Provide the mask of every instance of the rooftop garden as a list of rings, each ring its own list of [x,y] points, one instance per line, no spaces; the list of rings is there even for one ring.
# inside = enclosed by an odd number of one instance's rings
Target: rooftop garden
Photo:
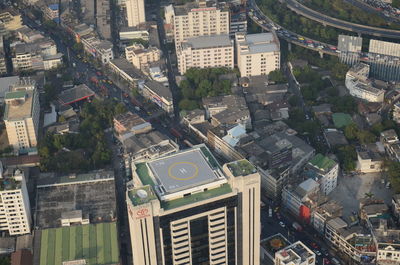
[[[211,189],[203,192],[192,194],[188,196],[181,198],[169,201],[163,201],[162,203],[162,207],[166,210],[168,210],[186,205],[200,201],[212,198],[231,192],[232,190],[229,184],[224,184],[219,187],[214,189]]]
[[[146,163],[138,163],[140,164],[136,164],[136,172],[140,179],[143,185],[149,185],[154,186],[154,183],[149,173]]]
[[[128,192],[129,197],[133,205],[140,205],[146,203],[147,203],[152,200],[157,199],[157,198],[152,189],[151,186],[147,185],[148,186],[144,186],[137,189],[134,189]],[[140,190],[144,190],[147,194],[147,196],[143,198],[142,198],[138,195],[138,191]]]
[[[228,163],[228,167],[232,173],[235,177],[240,176],[244,176],[255,173],[256,171],[255,167],[248,161],[246,160],[239,160],[241,161],[236,161],[229,164]]]

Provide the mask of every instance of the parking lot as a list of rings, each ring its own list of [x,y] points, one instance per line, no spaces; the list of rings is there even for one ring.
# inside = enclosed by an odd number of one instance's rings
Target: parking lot
[[[366,194],[372,195],[377,198],[384,200],[386,204],[390,205],[391,198],[393,193],[392,190],[386,188],[384,183],[382,183],[381,173],[369,173],[367,174],[351,176],[340,176],[338,180],[338,185],[334,191],[329,194],[329,198],[335,200],[343,206],[343,216],[348,216],[353,211],[357,212],[359,208],[359,200],[366,197]]]

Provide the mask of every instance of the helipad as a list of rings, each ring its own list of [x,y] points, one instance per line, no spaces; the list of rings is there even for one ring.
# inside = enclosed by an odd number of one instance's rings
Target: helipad
[[[184,190],[189,188],[216,181],[218,178],[209,164],[205,157],[199,149],[195,149],[186,152],[182,152],[168,157],[158,159],[148,163],[151,170],[158,183],[166,194]]]

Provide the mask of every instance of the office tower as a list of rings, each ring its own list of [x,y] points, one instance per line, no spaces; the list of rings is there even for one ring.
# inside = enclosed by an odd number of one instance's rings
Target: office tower
[[[210,36],[204,36],[191,38],[183,42],[182,43],[177,52],[179,73],[184,74],[188,69],[193,68],[225,67],[228,68],[233,69],[234,65],[234,50],[233,41],[229,39],[229,35],[214,35]]]
[[[215,3],[211,1],[206,2],[201,0],[200,2],[188,3],[186,5],[174,7],[173,13],[169,17],[173,16],[174,22],[174,38],[176,47],[179,47],[180,43],[190,38],[209,35],[214,35],[229,34],[230,27],[229,26],[229,8],[224,4]]]
[[[31,81],[21,80],[19,85],[14,86],[13,91],[5,93],[5,103],[4,120],[7,132],[9,142],[16,150],[34,147],[37,145],[37,140],[39,123],[40,111],[39,96],[34,85],[31,84]],[[24,82],[30,82],[29,84],[25,84]]]
[[[140,24],[145,22],[146,18],[145,17],[145,9],[144,0],[126,0],[125,4],[126,4],[127,15],[128,25],[130,27],[136,27]]]
[[[0,194],[0,231],[8,231],[11,236],[16,235],[20,235],[30,233],[31,223],[31,218],[29,198],[25,180],[24,173],[18,169],[10,174],[3,172],[3,167],[0,161],[0,181],[1,185]]]
[[[251,76],[268,75],[272,71],[280,69],[280,46],[279,41],[274,33],[264,33],[254,34],[238,33],[235,35],[236,43],[237,63],[241,76],[245,76],[249,77]]]
[[[229,163],[221,167],[205,145],[198,145],[193,148],[142,163],[134,164],[133,181],[128,183],[127,202],[134,265],[183,264],[232,264],[259,265],[260,237],[260,176],[254,167],[246,160],[241,160]]]

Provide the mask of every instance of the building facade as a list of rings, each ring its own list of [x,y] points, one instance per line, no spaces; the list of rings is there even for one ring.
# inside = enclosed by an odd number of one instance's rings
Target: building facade
[[[327,195],[335,189],[337,185],[337,180],[339,171],[339,167],[338,163],[331,159],[322,155],[323,154],[317,154],[314,158],[310,160],[307,166],[308,170],[313,171],[309,173],[316,173],[318,181],[320,185],[321,192],[325,195]]]
[[[150,47],[146,49],[145,49],[143,45],[139,44],[134,44],[134,45],[126,47],[125,49],[125,53],[126,59],[130,62],[138,69],[142,70],[149,66],[150,63],[155,62],[160,60],[161,56],[161,50],[155,47]]]
[[[172,95],[171,90],[167,87],[160,83],[155,81],[150,80],[148,81],[147,81],[143,84],[139,85],[139,93],[140,93],[146,98],[150,100],[161,108],[172,117],[174,114],[173,98]]]
[[[35,88],[34,90],[27,89],[23,89],[21,90],[16,90],[6,93],[5,98],[5,104],[4,120],[7,132],[9,144],[13,146],[15,150],[36,147],[38,134],[40,111],[39,96]]]
[[[237,264],[256,265],[260,264],[260,177],[253,166],[246,160],[237,161],[225,165],[220,169],[215,159],[203,144],[178,153],[137,165],[138,169],[134,172],[133,180],[135,188],[128,189],[127,194],[128,213],[133,251],[134,264],[146,264],[150,265],[163,264]],[[161,167],[166,167],[171,177],[159,175]],[[165,185],[165,177],[176,183],[172,185]],[[178,180],[186,179],[185,183]]]
[[[0,191],[0,196],[1,200],[0,205],[0,230],[9,232],[8,233],[12,236],[27,234],[31,232],[31,216],[29,199],[25,179],[24,173],[18,169],[9,176],[5,176],[1,162],[0,163],[0,180],[2,184],[2,188]]]
[[[267,75],[272,71],[280,69],[280,48],[279,41],[274,33],[264,33],[254,34],[238,33],[235,35],[236,47],[236,52],[237,64],[240,71],[240,75],[248,77],[252,76]]]
[[[225,67],[228,68],[233,69],[234,65],[234,52],[233,41],[230,40],[229,35],[214,35],[212,36],[204,36],[191,38],[181,43],[177,53],[178,59],[178,67],[180,74],[184,74],[188,69],[193,68]]]
[[[136,27],[142,23],[146,22],[145,13],[145,7],[144,0],[126,0],[125,2],[127,15],[128,25],[130,27]]]
[[[179,47],[182,42],[190,38],[211,35],[218,35],[229,34],[230,27],[229,24],[229,10],[225,5],[217,6],[217,4],[211,1],[208,2],[202,1],[194,3],[189,3],[183,6],[175,6],[173,12],[169,17],[173,17],[174,37],[176,47]]]

